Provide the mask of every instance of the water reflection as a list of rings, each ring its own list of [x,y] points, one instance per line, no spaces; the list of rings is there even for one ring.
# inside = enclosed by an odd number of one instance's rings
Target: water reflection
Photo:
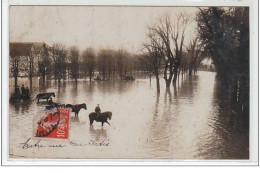
[[[71,122],[76,123],[80,123],[80,120],[78,116],[71,116]]]
[[[248,127],[244,125],[242,117],[234,111],[229,103],[229,95],[227,94],[227,90],[224,85],[219,81],[217,79],[214,85],[214,90],[212,100],[216,113],[210,119],[210,126],[214,132],[206,141],[201,141],[200,147],[203,152],[200,154],[204,157],[210,158],[233,159],[239,158],[242,159],[249,159],[249,131]],[[214,141],[210,140],[210,138],[214,138]],[[214,155],[211,153],[215,153]]]
[[[168,89],[165,89],[164,81],[160,79],[161,87],[161,93],[156,95],[156,82],[153,78],[150,83],[149,79],[140,78],[133,81],[119,81],[115,80],[105,81],[91,81],[80,80],[77,82],[70,80],[63,80],[61,82],[47,81],[44,86],[39,79],[34,79],[31,94],[33,100],[29,102],[19,103],[10,103],[10,150],[12,155],[23,152],[23,156],[30,157],[32,152],[37,156],[45,158],[156,158],[189,159],[233,159],[231,158],[243,159],[249,157],[249,146],[248,127],[244,127],[242,123],[243,119],[237,121],[226,103],[227,96],[224,89],[220,88],[221,84],[215,78],[215,73],[209,72],[200,72],[191,78],[187,76],[181,77],[176,86],[172,86]],[[87,110],[80,110],[78,119],[71,113],[70,130],[70,140],[79,143],[87,143],[91,140],[99,141],[108,140],[109,144],[108,148],[89,147],[73,148],[66,148],[66,150],[56,150],[52,153],[42,152],[33,149],[29,152],[24,153],[17,145],[33,135],[33,131],[34,123],[39,117],[45,109],[46,102],[41,102],[37,104],[34,99],[39,92],[55,92],[56,96],[54,102],[65,104],[76,104],[87,103]],[[100,104],[102,111],[109,111],[113,112],[111,125],[105,124],[103,128],[100,123],[94,122],[93,126],[89,126],[88,114],[93,112],[97,104]],[[28,81],[22,78],[18,80],[18,85],[28,85]],[[14,82],[10,79],[10,93]]]
[[[32,103],[32,101],[26,101],[22,103],[21,106],[21,113],[24,114],[28,113],[28,111]]]
[[[94,126],[90,126],[89,129],[90,132],[96,141],[98,142],[103,140],[106,139],[107,135],[107,131],[102,127],[98,129],[95,129]]]

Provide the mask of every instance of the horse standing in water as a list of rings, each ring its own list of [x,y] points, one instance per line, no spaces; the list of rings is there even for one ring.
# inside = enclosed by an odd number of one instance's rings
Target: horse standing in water
[[[110,126],[110,124],[107,120],[107,119],[111,120],[112,116],[112,112],[107,111],[105,112],[100,113],[100,114],[98,117],[96,112],[89,113],[91,114],[89,114],[90,125],[92,125],[95,119],[96,122],[100,122],[102,123],[102,127],[104,123],[108,123]]]
[[[86,110],[87,110],[87,107],[85,103],[81,104],[74,105],[68,104],[64,107],[66,108],[70,108],[73,110],[71,111],[75,113],[75,117],[78,117],[79,112],[82,108]]]
[[[55,97],[55,93],[53,92],[50,93],[43,93],[37,94],[36,99],[37,99],[37,103],[39,103],[39,100],[42,99],[46,99],[47,103],[48,101],[52,96]]]

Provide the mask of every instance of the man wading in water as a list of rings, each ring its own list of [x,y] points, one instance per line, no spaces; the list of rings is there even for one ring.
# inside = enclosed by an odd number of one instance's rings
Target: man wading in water
[[[24,86],[25,85],[22,85],[21,90],[23,96],[27,95],[26,94],[26,91],[24,90],[26,90]]]
[[[101,110],[99,106],[99,105],[98,103],[95,109],[96,115],[97,113],[97,118],[100,116]]]

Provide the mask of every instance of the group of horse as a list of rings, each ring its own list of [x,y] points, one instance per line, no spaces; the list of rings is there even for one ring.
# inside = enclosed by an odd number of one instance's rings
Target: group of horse
[[[51,93],[41,93],[36,96],[37,102],[38,104],[40,100],[46,100],[48,104],[45,108],[46,110],[50,110],[56,108],[70,108],[72,112],[74,112],[75,113],[75,117],[78,117],[79,112],[82,108],[83,109],[87,110],[87,106],[85,103],[73,105],[71,104],[64,104],[56,103],[52,101],[51,97],[55,97],[55,93],[53,92],[49,92]],[[94,121],[103,123],[102,124],[103,127],[104,123],[106,123],[110,125],[109,121],[108,123],[108,119],[111,120],[112,116],[112,112],[108,111],[107,111],[99,114],[99,115],[95,112],[90,113],[89,116],[90,125],[94,125],[93,124]]]

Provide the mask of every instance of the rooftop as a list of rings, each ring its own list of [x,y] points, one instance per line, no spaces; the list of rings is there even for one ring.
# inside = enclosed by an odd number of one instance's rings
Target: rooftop
[[[10,56],[30,56],[32,48],[36,52],[40,52],[44,47],[45,43],[43,42],[10,42],[9,46],[10,46],[9,48]]]

